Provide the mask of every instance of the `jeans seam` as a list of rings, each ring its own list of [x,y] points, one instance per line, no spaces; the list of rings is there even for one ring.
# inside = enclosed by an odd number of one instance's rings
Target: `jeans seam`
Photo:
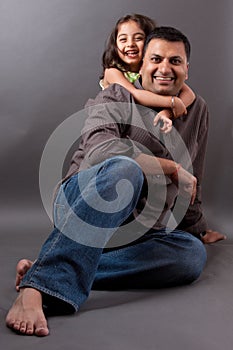
[[[48,255],[60,239],[61,237],[61,232],[58,232],[58,236],[56,237],[55,238],[53,243],[51,244],[50,249],[46,251],[44,255],[39,259],[37,259],[38,264],[36,265],[38,265],[34,270],[31,275],[28,281],[31,282],[32,279],[34,275],[38,270],[40,268],[41,268]]]

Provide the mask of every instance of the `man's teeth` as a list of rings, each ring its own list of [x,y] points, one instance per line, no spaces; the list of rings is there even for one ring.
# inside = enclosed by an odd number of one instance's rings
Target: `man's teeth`
[[[174,79],[171,77],[160,77],[154,76],[155,79],[163,81],[168,81],[169,80],[170,81]]]

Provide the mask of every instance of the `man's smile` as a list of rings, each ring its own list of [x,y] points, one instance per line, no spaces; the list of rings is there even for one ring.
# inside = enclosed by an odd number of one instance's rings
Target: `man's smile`
[[[175,78],[173,77],[166,77],[158,76],[154,75],[153,78],[153,79],[165,82],[169,82],[175,80]]]

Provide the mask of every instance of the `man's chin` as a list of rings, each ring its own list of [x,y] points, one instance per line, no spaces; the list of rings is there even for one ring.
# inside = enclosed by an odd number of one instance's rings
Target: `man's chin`
[[[172,92],[169,91],[164,89],[151,89],[150,91],[156,94],[161,95],[167,96],[172,95],[173,95]]]
[[[154,85],[153,85],[148,89],[146,89],[156,94],[161,95],[173,95],[172,91],[166,87]]]

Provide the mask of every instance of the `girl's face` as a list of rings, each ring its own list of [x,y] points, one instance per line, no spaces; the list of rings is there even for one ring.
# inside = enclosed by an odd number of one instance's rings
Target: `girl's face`
[[[120,24],[118,28],[118,32],[117,36],[116,43],[118,54],[122,61],[126,63],[131,71],[138,72],[140,68],[141,64],[144,44],[145,38],[145,34],[144,32],[135,21],[130,20],[130,21]]]

